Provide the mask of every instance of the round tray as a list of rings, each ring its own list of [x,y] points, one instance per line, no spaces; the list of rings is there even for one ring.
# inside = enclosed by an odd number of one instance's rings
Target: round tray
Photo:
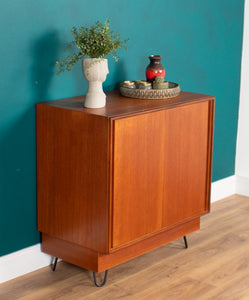
[[[122,96],[134,98],[143,99],[163,99],[172,98],[178,96],[180,93],[180,87],[179,85],[175,83],[169,82],[169,88],[165,89],[142,89],[130,88],[121,86],[120,88],[120,92]]]

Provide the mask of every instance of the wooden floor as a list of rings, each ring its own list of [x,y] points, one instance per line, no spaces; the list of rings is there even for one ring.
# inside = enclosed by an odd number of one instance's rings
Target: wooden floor
[[[33,300],[62,299],[70,300],[85,299],[99,299],[112,300],[120,299],[193,300],[211,299],[216,300],[226,299],[231,300],[249,300],[249,197],[235,195],[216,202],[212,206],[212,212],[201,219],[201,230],[188,236],[189,248],[185,250],[183,239],[178,240],[114,268],[109,271],[107,282],[104,287],[98,288],[94,286],[91,272],[63,262],[58,263],[56,271],[52,272],[49,266],[0,285],[0,300],[29,299]]]

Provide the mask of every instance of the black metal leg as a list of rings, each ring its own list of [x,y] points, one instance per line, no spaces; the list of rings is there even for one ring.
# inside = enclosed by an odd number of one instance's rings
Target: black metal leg
[[[185,248],[188,248],[188,245],[186,236],[182,237],[184,238]]]
[[[58,257],[55,257],[53,261],[52,262],[52,266],[51,264],[52,270],[53,271],[55,271],[58,259]]]
[[[94,271],[93,274],[94,282],[97,287],[101,287],[105,285],[107,277],[108,270],[105,271],[104,279],[102,283],[97,283],[96,279],[96,275]]]

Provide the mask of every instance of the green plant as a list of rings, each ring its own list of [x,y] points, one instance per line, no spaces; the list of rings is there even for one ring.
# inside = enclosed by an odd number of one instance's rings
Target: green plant
[[[89,28],[83,26],[79,28],[73,27],[72,30],[72,34],[74,38],[70,45],[70,49],[74,51],[74,53],[68,56],[61,61],[56,61],[56,67],[60,70],[57,72],[57,76],[62,72],[71,70],[72,66],[84,57],[97,58],[104,58],[110,53],[117,62],[119,58],[116,51],[118,49],[128,49],[124,44],[129,40],[120,41],[120,35],[116,32],[110,30],[110,20],[106,20],[104,24],[98,21],[93,25]]]

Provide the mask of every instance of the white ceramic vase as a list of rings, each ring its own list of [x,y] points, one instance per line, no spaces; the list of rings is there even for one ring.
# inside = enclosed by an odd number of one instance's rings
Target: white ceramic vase
[[[108,67],[108,63],[107,59],[99,58],[85,58],[87,59],[83,59],[83,73],[85,77],[88,82],[88,89],[87,93],[85,97],[84,106],[88,108],[100,108],[105,106],[106,104],[106,96],[104,92],[103,91],[102,84],[106,79],[106,77],[109,72]]]

